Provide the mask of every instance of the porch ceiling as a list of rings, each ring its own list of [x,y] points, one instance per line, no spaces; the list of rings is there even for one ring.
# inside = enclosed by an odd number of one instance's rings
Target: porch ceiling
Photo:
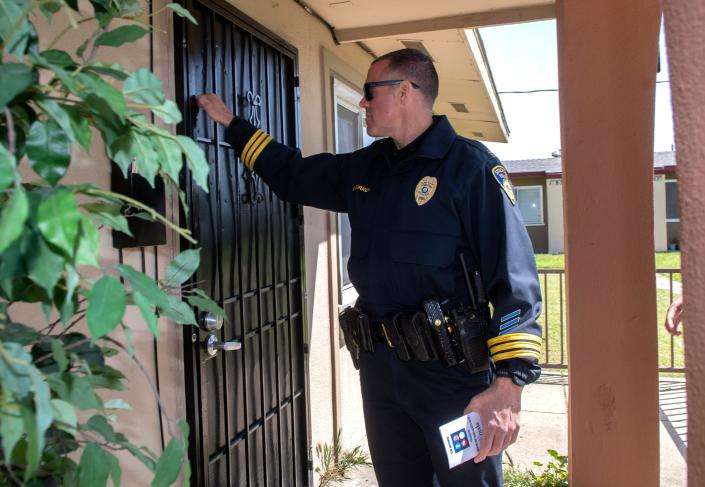
[[[432,2],[425,0],[308,0],[306,4],[333,27],[335,37],[341,43],[362,41],[375,56],[406,47],[423,47],[434,60],[440,79],[439,96],[434,107],[434,112],[446,115],[458,133],[469,138],[497,142],[507,142],[509,133],[482,44],[475,27],[539,20],[555,17],[554,2],[545,0],[447,0]]]

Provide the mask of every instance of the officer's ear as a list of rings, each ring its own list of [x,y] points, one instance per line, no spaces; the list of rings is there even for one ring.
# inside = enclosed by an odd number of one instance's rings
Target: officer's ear
[[[400,83],[400,88],[399,93],[400,99],[403,103],[407,101],[411,92],[412,87],[409,81],[405,80]]]

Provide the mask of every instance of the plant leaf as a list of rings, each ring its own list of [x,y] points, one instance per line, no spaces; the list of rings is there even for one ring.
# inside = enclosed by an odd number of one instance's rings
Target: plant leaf
[[[14,448],[24,432],[22,413],[19,403],[13,402],[9,396],[3,399],[2,410],[3,414],[0,417],[0,435],[2,442],[3,453],[5,458],[11,458]]]
[[[163,171],[168,175],[175,184],[179,184],[179,176],[183,163],[183,158],[179,144],[175,140],[165,137],[157,136],[152,138],[153,143]]]
[[[207,193],[209,192],[208,183],[208,177],[209,167],[204,155],[203,151],[197,143],[190,138],[185,136],[176,136],[187,159],[187,163],[197,184]]]
[[[125,70],[118,64],[107,64],[100,61],[96,61],[84,68],[85,71],[92,72],[102,75],[110,76],[118,80],[123,81],[129,76],[129,73]]]
[[[96,74],[90,73],[80,73],[77,77],[83,87],[83,94],[84,100],[91,108],[96,110],[103,115],[111,116],[117,116],[121,122],[124,118],[127,107],[123,94],[117,89]],[[105,107],[106,103],[112,113],[105,113]]]
[[[177,15],[183,18],[186,18],[195,25],[198,25],[198,23],[188,10],[176,3],[171,3],[165,6],[172,10]]]
[[[135,101],[152,106],[160,106],[164,104],[166,100],[162,88],[162,83],[149,69],[141,68],[136,71],[126,80],[123,88],[125,96]]]
[[[73,60],[69,54],[64,51],[56,49],[51,49],[43,51],[38,56],[49,65],[57,66],[63,68],[68,68],[72,69],[78,67],[77,63]]]
[[[66,292],[63,301],[57,306],[60,311],[60,316],[62,323],[67,324],[70,318],[74,313],[77,300],[75,298],[74,293],[80,281],[80,276],[72,265],[66,265]]]
[[[39,204],[37,211],[37,225],[45,239],[49,242],[55,245],[65,252],[69,257],[73,255],[75,241],[79,231],[80,215],[75,199],[72,193],[63,188],[53,192]]]
[[[200,249],[190,249],[178,254],[168,266],[164,280],[166,286],[173,286],[182,284],[197,270],[200,262]]]
[[[118,325],[124,314],[126,303],[126,298],[123,286],[112,276],[106,275],[96,282],[88,296],[87,324],[92,334],[92,342],[108,334]]]
[[[15,63],[0,64],[0,86],[2,86],[2,90],[0,90],[0,110],[4,109],[14,98],[25,90],[33,81],[34,77],[31,70],[25,64]]]
[[[169,296],[169,305],[164,308],[159,307],[163,315],[179,324],[197,325],[197,324],[193,310],[188,304],[177,297],[173,296]]]
[[[213,300],[205,294],[202,290],[198,289],[192,290],[199,296],[187,296],[186,298],[191,305],[197,307],[202,311],[210,312],[222,317],[227,320],[227,317],[223,309]]]
[[[170,100],[165,100],[164,103],[158,106],[153,106],[152,109],[155,115],[162,119],[164,122],[173,124],[182,122],[182,115],[176,103]]]
[[[36,100],[37,105],[58,125],[72,142],[76,140],[73,131],[73,126],[70,118],[67,112],[65,111],[63,106],[53,100],[46,99],[44,100]]]
[[[139,310],[141,315],[145,321],[149,329],[158,340],[160,338],[160,334],[158,326],[158,320],[156,315],[149,300],[140,293],[134,290],[132,297]]]
[[[137,291],[152,303],[161,309],[166,308],[170,306],[170,297],[165,291],[158,287],[155,281],[147,275],[137,271],[128,265],[121,264],[116,267],[121,275],[127,279],[130,283],[133,291]]]
[[[109,477],[115,468],[119,468],[119,464],[116,457],[106,451],[95,443],[88,443],[84,449],[81,457],[78,469],[78,487],[100,487],[106,485]]]
[[[135,138],[133,132],[129,131],[118,138],[109,145],[109,156],[120,168],[124,177],[127,177],[127,173],[135,156],[133,155],[137,152],[135,146]]]
[[[132,409],[130,405],[125,401],[121,399],[113,399],[105,402],[104,405],[104,409],[111,409],[130,410]]]
[[[99,409],[103,407],[103,402],[95,392],[89,380],[83,377],[78,376],[74,376],[70,377],[70,389],[68,397],[63,398],[77,407],[82,410]],[[69,373],[67,372],[63,374],[64,377]]]
[[[0,37],[3,41],[5,51],[21,60],[31,42],[36,42],[36,32],[26,17],[23,19],[20,18],[25,15],[25,10],[30,2],[27,0],[5,0],[0,3]],[[18,21],[20,22],[11,37],[7,37],[15,27]]]
[[[25,190],[21,186],[17,186],[14,190],[13,194],[7,205],[0,210],[0,240],[0,252],[2,252],[21,235],[29,213],[29,205]]]
[[[51,406],[53,414],[55,420],[61,423],[56,425],[58,428],[72,434],[76,433],[77,417],[74,407],[69,403],[61,399],[51,399]]]
[[[177,479],[185,452],[184,448],[176,438],[172,438],[164,451],[160,457],[157,463],[154,479],[151,484],[151,487],[167,487],[172,485]]]
[[[134,148],[138,151],[135,158],[137,165],[138,171],[141,176],[145,178],[152,188],[154,187],[154,180],[159,167],[159,162],[150,138],[140,133],[134,132],[134,139],[135,143]]]
[[[117,215],[101,212],[90,213],[92,218],[93,218],[106,227],[112,229],[117,230],[128,235],[132,236],[127,220],[124,216],[119,214]]]
[[[64,111],[68,114],[71,126],[75,139],[86,151],[90,150],[92,134],[87,118],[81,114],[77,107],[67,105],[63,107]]]
[[[67,357],[66,352],[61,342],[55,339],[51,339],[51,344],[52,356],[58,367],[60,372],[64,372],[68,368],[69,362]]]
[[[12,154],[6,149],[4,145],[0,144],[0,192],[4,192],[12,183],[16,175],[16,160],[13,154]],[[180,151],[178,155],[180,157]]]
[[[70,161],[71,149],[71,142],[69,137],[59,125],[51,119],[45,122],[35,121],[30,128],[29,135],[26,142],[26,152],[32,167],[37,174],[52,185],[56,185],[59,180],[64,176]]]
[[[43,453],[45,441],[45,433],[53,421],[53,414],[50,399],[50,393],[49,388],[42,374],[33,366],[28,368],[32,383],[32,387],[34,394],[35,412],[34,416],[35,424],[34,432],[36,436],[28,441],[28,448],[27,457],[28,465],[25,477],[29,471],[34,472],[39,465]]]
[[[53,295],[54,288],[64,271],[65,259],[51,251],[48,245],[44,243],[43,239],[33,231],[32,233],[35,237],[33,240],[33,248],[28,250],[31,255],[26,255],[26,260],[29,272],[29,277],[37,284],[47,291],[48,296]]]
[[[139,39],[148,33],[147,29],[134,25],[125,25],[99,35],[95,42],[95,46],[101,46],[118,47],[124,44],[133,42]]]
[[[81,214],[81,231],[76,254],[76,264],[99,267],[97,259],[99,254],[100,246],[100,234],[90,219]]]
[[[0,378],[4,387],[11,392],[18,398],[23,398],[30,392],[32,384],[28,371],[31,361],[31,356],[21,345],[14,343],[0,343],[0,347],[4,348],[4,353],[0,354]]]

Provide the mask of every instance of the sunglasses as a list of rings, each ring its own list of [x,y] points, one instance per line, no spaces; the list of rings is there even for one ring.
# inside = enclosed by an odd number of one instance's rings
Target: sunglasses
[[[369,103],[374,97],[374,92],[372,88],[380,86],[396,85],[406,80],[384,80],[382,81],[368,82],[363,85],[364,91],[364,97]],[[413,88],[419,89],[421,87],[414,82],[409,80]]]

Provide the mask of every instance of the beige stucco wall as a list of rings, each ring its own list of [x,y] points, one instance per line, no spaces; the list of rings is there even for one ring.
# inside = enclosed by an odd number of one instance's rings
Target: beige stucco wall
[[[667,235],[666,212],[666,201],[665,178],[663,174],[655,174],[653,180],[653,194],[654,216],[654,242],[656,251],[667,251]]]
[[[685,311],[685,350],[688,405],[688,484],[692,486],[702,485],[705,474],[705,418],[705,360],[705,327],[703,323],[705,314],[705,211],[705,194],[702,190],[705,184],[705,147],[702,142],[705,137],[705,113],[702,108],[705,104],[705,57],[702,50],[705,45],[705,5],[702,1],[688,0],[681,1],[665,0],[663,4],[671,83],[679,182],[682,259]]]
[[[563,205],[562,182],[561,178],[547,178],[546,183],[546,196],[547,206],[546,210],[548,231],[548,252],[552,254],[564,253],[564,226]]]

